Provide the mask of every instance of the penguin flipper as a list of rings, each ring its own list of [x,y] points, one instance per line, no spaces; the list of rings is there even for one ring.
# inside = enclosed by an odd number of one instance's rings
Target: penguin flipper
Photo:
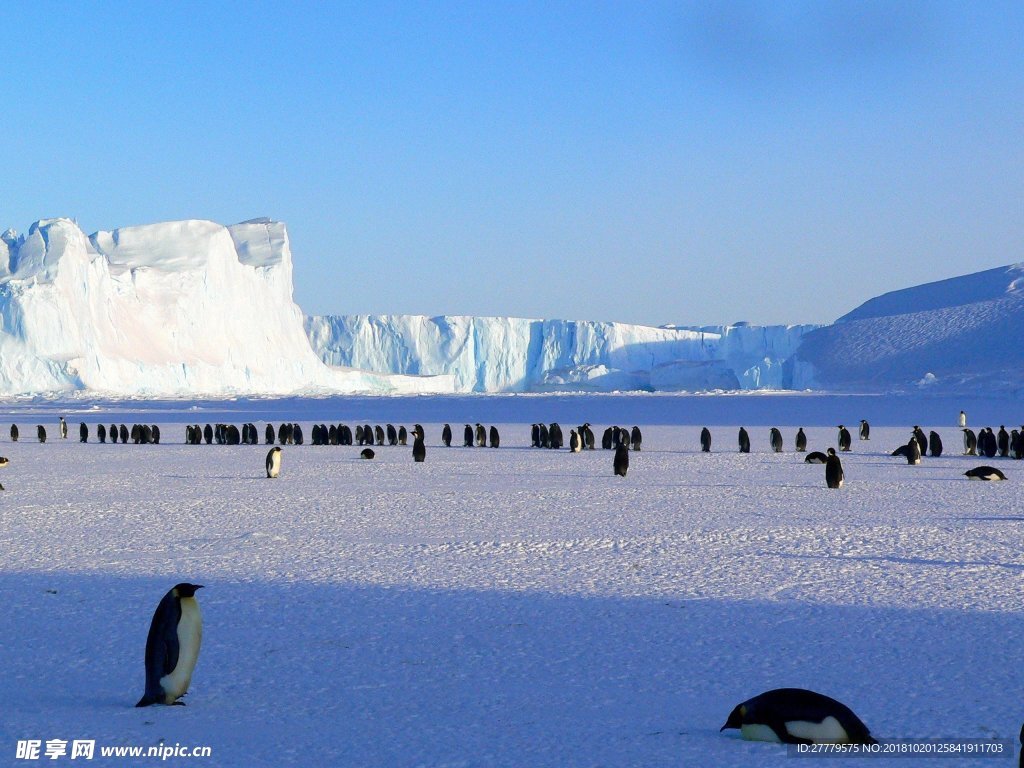
[[[147,640],[145,661],[146,679],[145,694],[136,706],[143,706],[164,701],[165,693],[160,681],[166,675],[171,673],[178,664],[179,648],[177,633],[177,626],[181,616],[180,602],[169,592],[161,601],[154,614]]]
[[[801,737],[797,737],[790,733],[786,726],[784,721],[780,719],[774,719],[765,724],[773,730],[781,742],[787,744],[809,744],[814,743],[813,740]]]

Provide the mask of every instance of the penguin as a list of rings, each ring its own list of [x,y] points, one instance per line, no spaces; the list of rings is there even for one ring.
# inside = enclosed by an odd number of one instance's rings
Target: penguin
[[[318,424],[314,424],[311,430],[311,442],[313,446],[316,446],[328,444],[329,439],[329,435],[322,435],[320,425]]]
[[[489,439],[490,447],[494,448],[498,448],[500,445],[500,436],[498,431],[496,427],[492,425],[489,429]]]
[[[268,423],[265,429],[265,445],[273,445],[275,441],[275,432],[274,428],[272,424]]]
[[[909,456],[910,451],[909,444],[907,445],[903,445],[892,451],[890,455],[894,457],[899,456],[906,458]],[[916,441],[914,441],[916,445]]]
[[[940,437],[934,430],[929,432],[929,452],[932,457],[941,457],[943,450],[942,442]]]
[[[476,447],[486,447],[486,431],[483,425],[477,422],[476,427]]]
[[[150,444],[153,442],[152,433],[152,429],[150,425],[141,425],[140,430],[140,442],[143,444]]]
[[[370,448],[366,448],[360,452],[360,457],[363,459],[373,459],[375,455],[374,451]]]
[[[919,441],[915,438],[912,438],[908,443],[906,457],[909,465],[921,465],[922,453]]]
[[[151,429],[152,435],[152,441],[155,445],[160,443],[160,428],[156,425],[152,425]]]
[[[531,447],[535,448],[540,447],[540,437],[539,424],[535,423],[531,425]]]
[[[291,440],[295,445],[302,445],[304,440],[303,436],[303,432],[300,424],[296,423],[292,425]]]
[[[385,433],[383,429],[379,424],[374,427],[374,434],[377,446],[380,447],[384,446],[385,442]]]
[[[59,416],[59,428],[61,439],[66,439],[68,430],[67,429],[67,424],[63,416]]]
[[[585,447],[589,450],[595,450],[596,440],[595,435],[589,423],[584,423],[585,433],[582,437]]]
[[[638,426],[634,426],[632,429],[630,434],[631,450],[640,452],[642,443],[642,433]]]
[[[980,466],[962,473],[970,480],[978,480],[991,481],[1006,480],[1005,476],[999,469],[989,466]]]
[[[767,691],[736,706],[720,730],[739,729],[744,739],[792,744],[823,743],[843,743],[876,744],[867,727],[847,706],[825,695],[803,689],[786,688]]]
[[[558,450],[562,448],[564,444],[562,429],[558,423],[552,423],[549,428],[549,448]]]
[[[372,427],[368,424],[363,424],[363,440],[365,445],[374,445],[374,433]]]
[[[0,468],[6,467],[9,463],[9,459],[0,455]],[[0,484],[0,491],[4,490],[3,484]]]
[[[119,428],[119,432],[122,444],[127,444],[129,433],[127,426],[125,424],[121,424]]]
[[[265,462],[267,478],[278,478],[280,473],[281,465],[281,457],[282,451],[279,446],[275,446],[268,451]]]
[[[278,444],[282,445],[286,445],[288,440],[288,429],[287,424],[283,423],[279,425],[277,437],[278,437]]]
[[[613,469],[616,476],[626,477],[629,465],[629,450],[627,444],[623,443],[616,448],[613,460]]]
[[[351,446],[353,443],[353,436],[352,429],[347,425],[341,424],[339,427],[339,441],[341,445],[346,445]]]
[[[806,452],[807,448],[807,438],[801,426],[796,434],[795,443],[795,450],[798,452]]]
[[[862,419],[860,422],[859,436],[860,440],[870,440],[870,426],[867,420]]]
[[[913,429],[914,438],[918,444],[920,449],[920,453],[923,455],[927,454],[928,448],[928,440],[920,426],[915,425]]]
[[[777,428],[773,427],[770,431],[770,444],[774,452],[779,453],[783,451],[783,438],[781,433]]]
[[[548,448],[550,436],[546,424],[541,423],[539,425],[539,447],[544,448]]]
[[[977,437],[972,430],[965,428],[963,430],[964,450],[964,455],[977,455],[978,442]]]
[[[363,430],[361,425],[357,425],[355,429],[355,440],[358,445],[363,445]]]
[[[386,424],[386,433],[387,437],[388,445],[392,446],[396,446],[398,444],[398,440],[397,431],[393,424]]]
[[[97,426],[97,438],[101,444],[106,442],[106,428],[102,423]]]
[[[612,449],[614,436],[612,427],[608,427],[604,432],[602,438],[602,449],[607,450]]]
[[[12,424],[10,430],[10,435],[12,442],[18,442],[19,436],[19,429],[16,424]]]
[[[214,436],[212,427],[208,422],[203,429],[203,434],[204,442],[209,446],[213,441]]]
[[[847,452],[851,450],[852,438],[849,432],[844,425],[838,425],[839,432],[838,437],[838,444],[840,452]]]
[[[186,693],[199,655],[202,635],[202,619],[195,592],[204,586],[181,582],[171,589],[160,601],[153,616],[147,639],[145,655],[146,684],[145,693],[135,707],[142,707],[157,703],[185,705],[177,700]]]
[[[46,433],[45,429],[43,425],[37,425],[37,434],[38,442],[42,443],[46,443]]]
[[[79,432],[80,438],[80,442],[84,443],[88,443],[89,430],[87,425],[85,422],[81,422]]]
[[[404,426],[400,426],[398,433],[398,439],[399,445],[403,446],[407,445],[408,436],[408,432]]]
[[[132,440],[133,444],[139,444],[140,440],[140,428],[138,424],[133,424],[133,425],[130,431],[130,436]]]
[[[965,411],[961,410],[959,416],[958,425],[961,429],[966,428],[967,424],[967,419]]]
[[[239,430],[234,424],[227,426],[226,433],[226,445],[239,445],[241,442]]]
[[[707,427],[703,427],[700,434],[701,452],[711,452],[711,435],[710,431]]]
[[[998,450],[997,440],[991,428],[987,426],[984,431],[984,437],[983,454],[988,458],[994,458]]]
[[[1024,441],[1021,436],[1021,432],[1015,429],[1011,433],[1011,457],[1015,460],[1021,460],[1024,456]]]
[[[118,441],[118,429],[115,424],[111,424],[110,427],[109,434],[110,440],[112,444],[116,444]]]
[[[450,424],[446,423],[442,431],[442,442],[445,447],[450,447],[452,438],[452,432]]]
[[[844,474],[841,461],[834,449],[830,448],[827,451],[827,456],[825,464],[825,475],[827,487],[831,489],[837,489],[842,488],[844,481]]]
[[[739,451],[742,453],[750,453],[750,443],[749,436],[745,428],[741,427],[739,430],[738,437]]]
[[[468,424],[466,424],[464,430],[464,447],[473,447],[474,437],[474,432],[472,427]]]
[[[581,451],[582,446],[582,442],[576,430],[570,430],[569,446],[571,453],[577,453]]]
[[[1007,457],[1009,454],[1009,434],[1006,430],[1004,425],[1001,425],[998,434],[997,439],[998,453],[1000,457]]]
[[[414,437],[412,454],[415,463],[420,463],[424,462],[426,453],[423,432],[419,429],[414,429],[412,433]]]

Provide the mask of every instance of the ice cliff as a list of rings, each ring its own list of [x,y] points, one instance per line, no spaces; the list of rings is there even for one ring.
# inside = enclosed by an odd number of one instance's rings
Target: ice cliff
[[[818,326],[758,326],[654,327],[618,323],[465,316],[352,315],[306,317],[305,325],[312,346],[325,362],[374,371],[421,375],[452,375],[458,392],[612,391],[617,390],[686,391],[801,388],[812,384],[810,369],[788,363],[804,335]]]
[[[207,221],[181,221],[102,231],[87,237],[71,219],[40,220],[22,237],[9,230],[0,239],[0,394],[65,393],[83,390],[129,396],[161,396],[351,392],[451,391],[452,379],[406,377],[327,367],[313,352],[304,333],[301,311],[292,299],[292,260],[284,224],[260,219],[228,227]]]

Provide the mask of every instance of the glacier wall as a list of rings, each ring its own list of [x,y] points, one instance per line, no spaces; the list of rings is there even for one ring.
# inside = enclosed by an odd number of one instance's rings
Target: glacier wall
[[[458,392],[644,391],[686,391],[805,388],[814,385],[812,367],[793,363],[792,358],[803,336],[819,326],[757,326],[653,327],[619,323],[470,316],[350,315],[305,317],[305,328],[312,347],[325,363],[385,373],[452,376]]]
[[[67,393],[81,390],[131,396],[188,396],[203,395],[453,391],[452,377],[418,378],[328,367],[313,353],[304,331],[301,311],[292,299],[292,258],[284,224],[263,219],[226,227],[209,221],[180,221],[98,232],[88,238],[71,219],[40,220],[22,237],[9,230],[0,239],[0,394]]]

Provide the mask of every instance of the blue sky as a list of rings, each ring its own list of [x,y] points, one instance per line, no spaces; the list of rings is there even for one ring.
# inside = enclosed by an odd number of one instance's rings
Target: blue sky
[[[22,230],[39,217],[74,216],[87,232],[171,219],[204,218],[227,223],[265,215],[288,223],[295,260],[296,301],[310,313],[488,314],[653,323],[828,322],[880,292],[1024,260],[1024,2],[860,2],[494,3],[3,3],[0,73],[4,96],[0,226]]]

